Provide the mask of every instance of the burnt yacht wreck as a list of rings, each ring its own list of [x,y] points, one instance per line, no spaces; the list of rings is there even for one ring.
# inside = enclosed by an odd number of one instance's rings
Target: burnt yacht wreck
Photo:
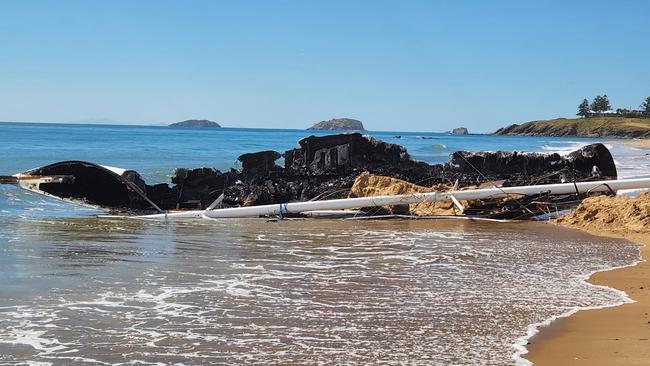
[[[0,183],[14,184],[29,191],[77,204],[109,210],[115,214],[145,218],[217,218],[232,217],[287,216],[356,208],[355,214],[383,215],[382,206],[401,206],[425,202],[445,202],[453,204],[455,214],[473,217],[490,218],[524,219],[576,206],[584,197],[594,194],[614,194],[617,189],[650,188],[650,179],[617,180],[616,166],[608,149],[602,144],[588,145],[567,155],[511,152],[454,152],[445,164],[430,164],[412,159],[404,147],[356,133],[316,137],[310,136],[299,141],[299,147],[284,152],[264,151],[240,155],[241,169],[223,172],[210,168],[176,169],[170,183],[147,184],[137,172],[80,161],[63,161],[10,176],[0,176]],[[351,188],[362,173],[394,178],[423,188],[416,192],[364,197],[350,195]],[[281,157],[285,160],[283,166],[276,164]]]

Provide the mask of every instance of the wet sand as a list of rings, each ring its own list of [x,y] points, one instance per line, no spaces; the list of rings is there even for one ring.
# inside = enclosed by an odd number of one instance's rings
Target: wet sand
[[[525,356],[536,365],[650,365],[650,263],[646,262],[650,255],[650,234],[622,234],[601,230],[585,230],[596,235],[628,239],[645,245],[641,250],[644,261],[635,266],[594,274],[589,281],[594,284],[612,287],[626,292],[636,302],[616,307],[594,310],[581,311],[567,318],[560,319],[548,327],[541,330],[528,347],[530,353]]]
[[[460,220],[404,220],[382,221],[330,220],[289,220],[274,222],[252,219],[172,223],[88,218],[34,219],[0,215],[0,309],[0,364],[42,363],[47,364],[141,363],[146,364],[328,364],[511,365],[529,326],[576,307],[621,302],[620,294],[586,285],[576,274],[626,264],[638,258],[637,247],[623,241],[602,240],[573,230],[551,230],[543,223],[500,223]]]

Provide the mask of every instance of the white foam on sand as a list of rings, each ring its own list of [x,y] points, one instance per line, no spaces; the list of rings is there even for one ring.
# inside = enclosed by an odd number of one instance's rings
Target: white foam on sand
[[[51,292],[20,309],[0,308],[0,341],[11,339],[34,348],[33,361],[75,362],[95,358],[105,362],[116,360],[93,351],[109,343],[125,352],[116,361],[137,360],[151,364],[163,360],[172,363],[184,356],[187,363],[255,363],[366,364],[379,359],[388,364],[477,364],[490,359],[494,365],[511,363],[513,342],[522,343],[515,335],[524,333],[528,324],[582,305],[599,305],[619,300],[611,291],[588,286],[571,273],[582,273],[607,266],[624,264],[635,258],[634,249],[626,250],[627,243],[593,243],[583,237],[572,247],[567,238],[551,239],[512,228],[495,234],[483,226],[436,228],[434,223],[392,222],[363,223],[337,221],[328,223],[297,222],[265,225],[263,238],[253,231],[245,240],[231,240],[242,235],[236,228],[218,227],[223,239],[204,251],[176,251],[173,262],[161,261],[130,262],[119,272],[120,264],[113,264],[114,271],[101,271],[101,282],[88,283],[88,290],[77,293],[67,288]],[[206,232],[201,227],[199,237],[192,239],[192,229],[183,227],[182,244],[206,242]],[[8,335],[6,325],[30,331]],[[23,327],[22,320],[32,322]]]
[[[569,317],[579,311],[588,310],[595,310],[613,307],[636,302],[630,298],[626,292],[607,286],[593,284],[588,281],[595,273],[602,272],[606,272],[635,266],[646,260],[640,259],[628,265],[609,267],[592,271],[581,277],[581,281],[592,287],[600,289],[605,289],[618,296],[618,301],[614,301],[601,305],[596,306],[574,307],[558,315],[550,317],[541,322],[536,323],[529,325],[525,335],[518,338],[513,346],[515,350],[513,357],[516,365],[521,366],[532,366],[532,363],[524,357],[528,352],[527,346],[532,338],[538,334],[543,328],[560,319]],[[639,247],[639,258],[641,254]]]
[[[39,357],[63,352],[68,349],[68,345],[61,342],[56,338],[48,334],[49,325],[56,319],[56,315],[43,311],[35,311],[23,306],[18,307],[7,307],[3,309],[13,309],[10,311],[3,311],[4,319],[13,319],[17,321],[13,325],[9,325],[0,330],[0,343],[28,346],[35,350]],[[29,364],[34,365],[52,365],[48,362],[38,361],[31,360]]]

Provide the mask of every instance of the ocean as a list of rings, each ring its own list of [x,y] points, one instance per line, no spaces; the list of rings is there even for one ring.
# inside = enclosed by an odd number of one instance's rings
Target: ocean
[[[610,306],[630,301],[623,292],[588,284],[583,280],[594,271],[629,265],[639,260],[639,246],[625,241],[603,238],[539,223],[509,223],[432,220],[299,220],[271,221],[256,219],[164,223],[96,218],[97,212],[26,193],[10,185],[0,189],[0,365],[119,364],[364,364],[483,365],[526,364],[521,355],[537,326],[581,309]],[[237,155],[267,149],[282,151],[294,147],[301,137],[327,132],[262,129],[201,129],[136,126],[0,123],[0,176],[62,160],[85,160],[139,171],[148,183],[168,182],[174,167],[207,167],[223,170],[237,167]],[[507,137],[478,135],[458,136],[436,133],[366,132],[376,138],[404,145],[414,158],[433,163],[445,162],[451,151],[508,150],[565,153],[596,140],[571,138]],[[609,144],[623,177],[650,174],[646,149]]]

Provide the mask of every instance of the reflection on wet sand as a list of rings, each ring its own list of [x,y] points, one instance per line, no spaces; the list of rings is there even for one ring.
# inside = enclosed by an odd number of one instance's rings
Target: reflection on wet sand
[[[50,219],[18,220],[7,231],[15,243],[20,242],[21,246],[30,248],[34,255],[44,259],[53,259],[52,265],[63,268],[80,268],[88,266],[101,266],[115,261],[130,260],[135,260],[142,255],[142,248],[138,245],[147,242],[144,223],[134,220],[104,220],[96,218],[85,218]]]

